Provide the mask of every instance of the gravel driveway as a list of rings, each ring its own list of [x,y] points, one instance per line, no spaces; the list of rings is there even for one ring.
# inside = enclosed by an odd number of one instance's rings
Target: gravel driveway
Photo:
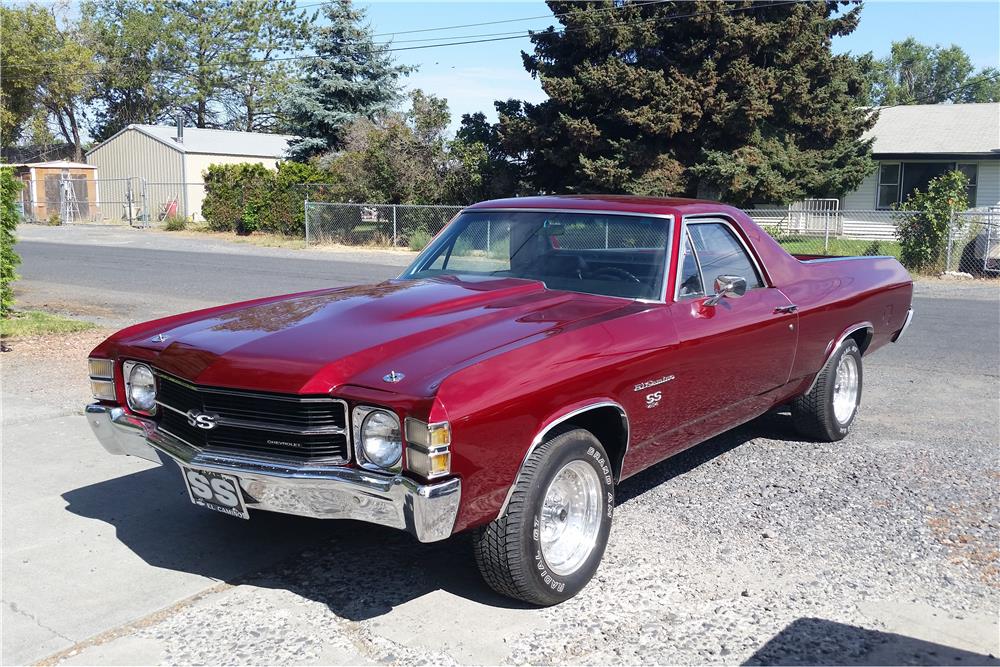
[[[425,546],[396,531],[356,523],[297,520],[296,527],[319,536],[310,547],[252,575],[228,579],[205,592],[51,656],[51,663],[299,663],[306,664],[405,663],[478,664],[486,663],[939,664],[999,664],[997,613],[1000,607],[1000,432],[1000,302],[996,286],[930,281],[917,284],[916,319],[903,341],[866,358],[863,410],[851,436],[841,443],[819,444],[799,441],[786,414],[770,414],[654,467],[622,483],[610,544],[598,575],[580,596],[552,609],[530,609],[494,595],[479,580],[466,537]],[[117,538],[145,559],[169,567],[149,552],[150,542],[131,544],[129,533],[120,529]],[[198,520],[206,533],[233,520],[204,512]],[[142,581],[125,582],[141,594]],[[30,374],[30,360],[17,369]],[[267,529],[255,538],[267,544]],[[95,442],[93,457],[104,456]]]

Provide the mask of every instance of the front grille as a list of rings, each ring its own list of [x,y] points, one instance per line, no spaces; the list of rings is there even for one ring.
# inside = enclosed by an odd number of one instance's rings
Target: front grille
[[[211,452],[263,456],[301,462],[342,463],[349,459],[346,404],[340,400],[324,396],[296,396],[250,392],[196,386],[157,370],[159,411],[158,420],[161,429],[201,449]],[[212,416],[218,425],[210,429],[201,428],[188,421],[190,411]]]

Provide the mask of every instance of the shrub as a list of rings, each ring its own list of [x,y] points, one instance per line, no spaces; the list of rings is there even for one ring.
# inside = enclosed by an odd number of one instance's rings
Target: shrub
[[[282,162],[276,171],[270,170],[260,164],[246,163],[231,165],[211,165],[204,175],[206,195],[202,207],[202,214],[211,230],[247,234],[260,231],[292,236],[304,236],[304,205],[306,190],[299,184],[321,182],[326,177],[326,173],[309,164]]]
[[[165,231],[181,231],[186,228],[188,221],[185,217],[176,215],[167,217],[164,227]]]
[[[953,212],[967,209],[967,179],[961,172],[952,171],[932,179],[928,184],[926,192],[917,191],[898,208],[908,214],[898,216],[899,223],[897,233],[901,247],[900,260],[909,270],[926,271],[940,268],[941,255],[947,241]]]
[[[58,213],[53,213],[49,215],[45,223],[49,226],[61,226],[62,222],[61,218]]]
[[[874,240],[863,250],[862,255],[865,256],[879,256],[883,254],[880,241],[878,240]]]
[[[17,279],[16,268],[21,260],[13,248],[16,241],[15,232],[18,221],[18,214],[15,206],[17,194],[21,187],[21,183],[14,178],[13,170],[9,168],[0,168],[0,317],[8,318],[14,302],[12,284]]]
[[[421,227],[413,231],[409,236],[408,243],[410,250],[417,251],[423,250],[428,245],[432,239],[431,234],[425,229]]]

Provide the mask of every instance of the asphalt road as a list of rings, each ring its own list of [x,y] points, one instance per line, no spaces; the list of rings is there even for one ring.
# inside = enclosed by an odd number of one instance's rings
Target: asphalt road
[[[19,228],[17,248],[23,260],[16,291],[23,307],[38,307],[85,317],[109,326],[122,326],[152,318],[213,305],[265,296],[327,287],[376,282],[399,275],[414,255],[408,252],[384,253],[272,248],[118,227],[45,227],[24,225]]]
[[[914,306],[918,315],[905,340],[866,358],[863,412],[849,440],[823,446],[797,440],[783,415],[766,416],[624,482],[605,564],[585,593],[554,609],[532,610],[493,595],[479,580],[464,538],[424,546],[392,530],[350,522],[326,522],[263,514],[246,523],[199,510],[186,501],[176,469],[105,454],[66,399],[85,394],[82,364],[78,381],[40,353],[5,362],[3,392],[3,664],[43,661],[85,664],[206,663],[547,663],[996,664],[997,644],[1000,445],[1000,293],[994,285],[919,282]],[[23,305],[45,307],[119,326],[180,310],[263,295],[381,279],[396,275],[410,258],[404,253],[330,252],[272,249],[122,229],[29,227],[21,230],[22,278],[17,291]],[[34,381],[55,385],[26,401],[24,387]]]

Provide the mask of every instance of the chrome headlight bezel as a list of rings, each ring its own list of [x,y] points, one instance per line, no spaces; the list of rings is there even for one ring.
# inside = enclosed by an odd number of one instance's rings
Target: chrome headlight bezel
[[[402,431],[399,418],[392,410],[370,406],[359,406],[354,408],[352,415],[354,448],[356,461],[362,467],[369,470],[391,473],[399,473],[402,467],[403,445]],[[390,441],[393,447],[388,456],[379,456],[367,443],[369,436],[366,431],[369,426],[376,429],[374,420],[389,420],[389,425],[395,432],[395,441]]]
[[[125,396],[128,407],[135,412],[145,415],[154,415],[157,410],[156,400],[157,396],[157,383],[155,374],[149,365],[141,362],[133,361],[125,361],[122,368],[125,387]],[[152,390],[145,399],[141,401],[133,395],[142,390],[148,391]],[[133,376],[141,373],[148,373],[148,378],[141,378],[142,384]]]

